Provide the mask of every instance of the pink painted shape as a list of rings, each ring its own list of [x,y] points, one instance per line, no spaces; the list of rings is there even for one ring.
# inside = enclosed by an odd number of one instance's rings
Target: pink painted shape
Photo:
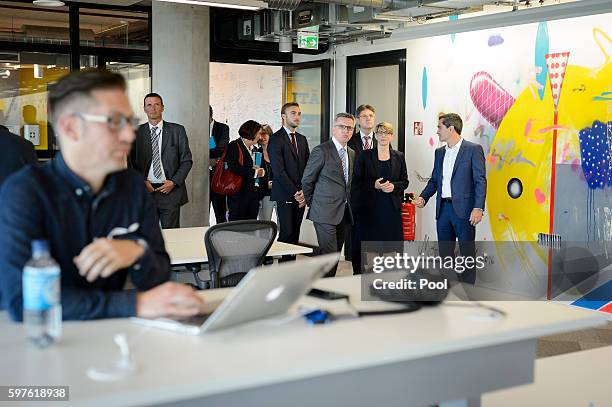
[[[535,197],[538,204],[542,204],[546,201],[546,197],[539,188],[536,188],[534,191]]]
[[[472,77],[470,85],[470,95],[475,106],[481,114],[493,127],[498,128],[505,115],[515,101],[514,97],[511,95],[486,72],[480,71]]]
[[[540,133],[547,133],[553,130],[565,130],[569,129],[569,127],[562,125],[554,125],[552,126],[546,127],[539,130],[537,131]]]
[[[571,168],[574,172],[578,169],[579,165],[579,161],[576,157],[571,164]]]
[[[429,140],[429,145],[433,147],[434,146],[434,142],[432,137],[430,137]]]
[[[525,125],[524,136],[527,137],[528,137],[529,134],[532,126],[533,119],[528,119]]]

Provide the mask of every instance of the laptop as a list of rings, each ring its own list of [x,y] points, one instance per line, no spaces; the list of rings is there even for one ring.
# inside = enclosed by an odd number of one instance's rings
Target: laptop
[[[335,253],[316,257],[309,259],[289,262],[251,269],[235,288],[231,291],[223,301],[218,304],[211,304],[211,313],[182,319],[157,318],[153,319],[132,317],[131,322],[146,326],[160,328],[193,335],[216,331],[244,323],[286,313],[295,302],[308,292],[313,282],[328,272],[338,263],[339,255]]]

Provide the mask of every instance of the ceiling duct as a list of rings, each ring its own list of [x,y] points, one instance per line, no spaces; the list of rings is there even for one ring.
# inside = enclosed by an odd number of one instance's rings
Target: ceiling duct
[[[292,11],[296,9],[300,4],[302,0],[270,0],[265,2],[267,3],[269,9],[281,10],[288,11]]]

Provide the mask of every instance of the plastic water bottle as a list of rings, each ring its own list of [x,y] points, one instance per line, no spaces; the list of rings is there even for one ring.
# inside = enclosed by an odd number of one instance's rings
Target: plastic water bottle
[[[62,316],[60,294],[60,269],[57,263],[50,255],[48,240],[33,240],[32,245],[32,257],[26,264],[23,271],[23,317],[27,336],[37,347],[45,347],[60,339]]]

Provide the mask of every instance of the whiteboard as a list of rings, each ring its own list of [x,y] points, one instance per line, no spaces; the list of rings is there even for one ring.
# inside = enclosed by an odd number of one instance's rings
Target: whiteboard
[[[282,106],[282,67],[278,66],[252,65],[220,63],[210,63],[210,103],[213,108],[213,117],[216,121],[225,123],[230,127],[230,140],[238,138],[238,129],[246,121],[252,119],[262,124],[266,123],[270,125],[275,132],[281,125],[280,110]]]

